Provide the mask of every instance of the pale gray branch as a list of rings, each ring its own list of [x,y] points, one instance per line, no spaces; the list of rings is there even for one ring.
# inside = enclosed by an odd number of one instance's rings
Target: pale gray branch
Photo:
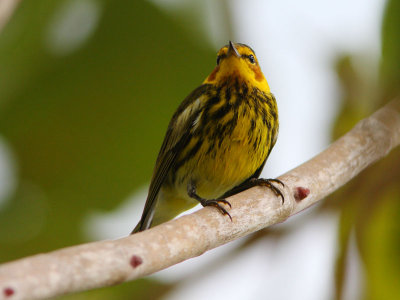
[[[352,130],[335,142],[327,149],[314,158],[280,177],[285,184],[284,192],[285,200],[283,205],[280,197],[276,197],[268,188],[256,187],[229,198],[232,207],[229,211],[233,219],[232,222],[213,207],[206,207],[194,213],[163,224],[154,228],[122,239],[96,242],[67,248],[44,254],[37,255],[4,264],[0,268],[0,299],[41,299],[116,284],[145,276],[201,254],[209,250],[263,228],[283,221],[320,200],[347,182],[369,165],[385,155],[400,143],[400,100],[392,102],[357,124]]]
[[[11,17],[18,4],[20,0],[0,0],[0,32],[6,24]]]

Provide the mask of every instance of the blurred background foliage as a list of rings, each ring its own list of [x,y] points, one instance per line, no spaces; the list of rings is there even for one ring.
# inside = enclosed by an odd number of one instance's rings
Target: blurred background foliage
[[[336,299],[341,299],[347,270],[346,261],[351,237],[354,233],[365,271],[365,278],[366,282],[362,297],[364,299],[400,299],[400,287],[398,283],[400,279],[400,150],[398,146],[386,157],[367,169],[341,189],[328,198],[320,209],[332,208],[340,212],[339,239],[340,244],[336,269]],[[387,1],[383,18],[382,31],[382,55],[380,61],[379,73],[372,80],[361,71],[354,68],[354,57],[343,57],[337,61],[336,69],[342,84],[343,92],[342,106],[334,126],[333,139],[337,138],[349,130],[359,119],[367,116],[389,101],[400,96],[400,1]]]
[[[17,165],[18,179],[16,188],[0,211],[0,261],[2,262],[87,241],[82,233],[83,219],[93,207],[106,210],[114,208],[136,188],[147,183],[168,122],[175,108],[197,83],[202,81],[214,64],[215,54],[210,46],[192,38],[178,23],[147,1],[63,1],[41,0],[37,1],[22,1],[0,36],[0,135],[12,150]],[[69,49],[77,38],[67,36],[71,43],[63,45],[52,36],[52,31],[77,31],[89,26],[91,9],[79,5],[96,5],[95,11],[101,10],[101,17],[96,29],[79,49]],[[93,292],[93,299],[118,299],[118,293],[130,295],[125,286],[112,289],[111,294],[103,291]],[[131,292],[155,295],[159,293],[148,283],[137,282],[129,285]],[[80,9],[86,16],[64,25],[57,23],[69,10]],[[132,218],[131,228],[126,228],[127,235],[138,220]]]
[[[147,184],[168,122],[175,108],[193,88],[201,82],[214,66],[215,50],[196,24],[195,8],[188,6],[182,16],[174,18],[150,2],[121,0],[63,1],[39,0],[21,2],[0,34],[0,141],[10,152],[10,163],[15,165],[16,181],[0,204],[0,263],[6,261],[88,241],[81,229],[86,215],[94,209],[112,211],[135,190]],[[334,211],[340,214],[338,245],[333,298],[343,299],[348,269],[348,256],[350,241],[354,237],[363,264],[365,281],[361,299],[400,299],[400,148],[368,169],[326,200],[310,218],[323,211]],[[358,66],[360,61],[356,54],[338,57],[336,70],[342,86],[341,104],[333,130],[333,139],[337,138],[400,92],[400,1],[390,0],[386,6],[382,27],[382,51],[379,74],[368,76]],[[161,282],[151,278],[108,288],[62,297],[64,299],[159,299],[174,287],[174,283]],[[262,239],[278,240],[287,234],[286,229],[262,230],[248,238],[241,246],[233,250],[220,264],[225,264],[237,254]],[[222,16],[228,25],[231,17],[227,8]],[[79,13],[71,19],[67,18],[69,12],[78,8]],[[227,25],[226,34],[234,37],[234,31]],[[137,220],[131,219],[133,228]],[[126,228],[127,234],[132,228]]]
[[[201,82],[214,62],[215,55],[211,48],[191,40],[182,28],[149,3],[140,1],[112,1],[97,2],[103,12],[96,31],[85,41],[86,45],[70,54],[59,53],[56,45],[46,45],[48,26],[57,26],[43,16],[52,15],[62,8],[59,1],[22,1],[0,39],[1,89],[0,133],[13,150],[18,166],[18,188],[1,213],[0,240],[8,242],[2,245],[1,260],[8,260],[29,254],[83,242],[80,229],[82,218],[91,207],[111,209],[128,196],[138,186],[146,184],[151,175],[154,161],[171,115],[178,104],[191,90],[194,82]],[[22,242],[25,247],[15,247]],[[63,1],[66,6],[72,1]],[[9,238],[16,240],[8,243]],[[50,40],[47,44],[57,42]]]

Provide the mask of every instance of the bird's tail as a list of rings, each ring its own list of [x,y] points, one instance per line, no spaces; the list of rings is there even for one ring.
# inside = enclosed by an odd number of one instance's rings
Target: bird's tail
[[[141,222],[139,222],[135,227],[130,234],[132,235],[132,234],[142,231],[143,229],[141,231]]]

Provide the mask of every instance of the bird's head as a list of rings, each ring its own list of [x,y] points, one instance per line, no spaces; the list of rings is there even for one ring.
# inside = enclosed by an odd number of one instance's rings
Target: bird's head
[[[265,92],[270,92],[268,84],[262,72],[254,51],[248,46],[244,44],[229,42],[230,43],[220,49],[217,55],[217,65],[211,73],[206,79],[204,83],[219,85],[230,80],[237,80],[240,82],[244,82],[250,86],[256,87]]]

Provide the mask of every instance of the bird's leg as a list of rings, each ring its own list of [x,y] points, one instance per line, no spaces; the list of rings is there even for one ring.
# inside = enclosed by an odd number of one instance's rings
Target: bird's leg
[[[231,216],[227,211],[220,203],[227,204],[231,209],[231,205],[227,200],[223,199],[205,199],[199,196],[196,191],[196,186],[193,182],[189,182],[187,188],[187,192],[189,196],[190,197],[199,201],[202,206],[204,207],[209,206],[213,206],[217,208],[223,215],[228,215],[232,222],[232,218]]]
[[[284,197],[281,191],[277,187],[272,184],[272,182],[275,182],[280,184],[284,187],[284,183],[278,179],[272,179],[254,178],[250,178],[241,184],[237,186],[225,193],[222,197],[228,197],[239,193],[252,187],[257,186],[266,186],[272,190],[275,194],[276,195],[281,197],[282,199],[282,203],[284,203]]]
[[[272,182],[274,182],[280,184],[284,187],[284,183],[278,179],[273,179],[255,178],[251,178],[253,179],[249,180],[246,186],[246,189],[256,186],[265,186],[272,190],[275,194],[276,196],[280,196],[282,199],[282,203],[284,203],[284,197],[280,189],[273,185]]]

